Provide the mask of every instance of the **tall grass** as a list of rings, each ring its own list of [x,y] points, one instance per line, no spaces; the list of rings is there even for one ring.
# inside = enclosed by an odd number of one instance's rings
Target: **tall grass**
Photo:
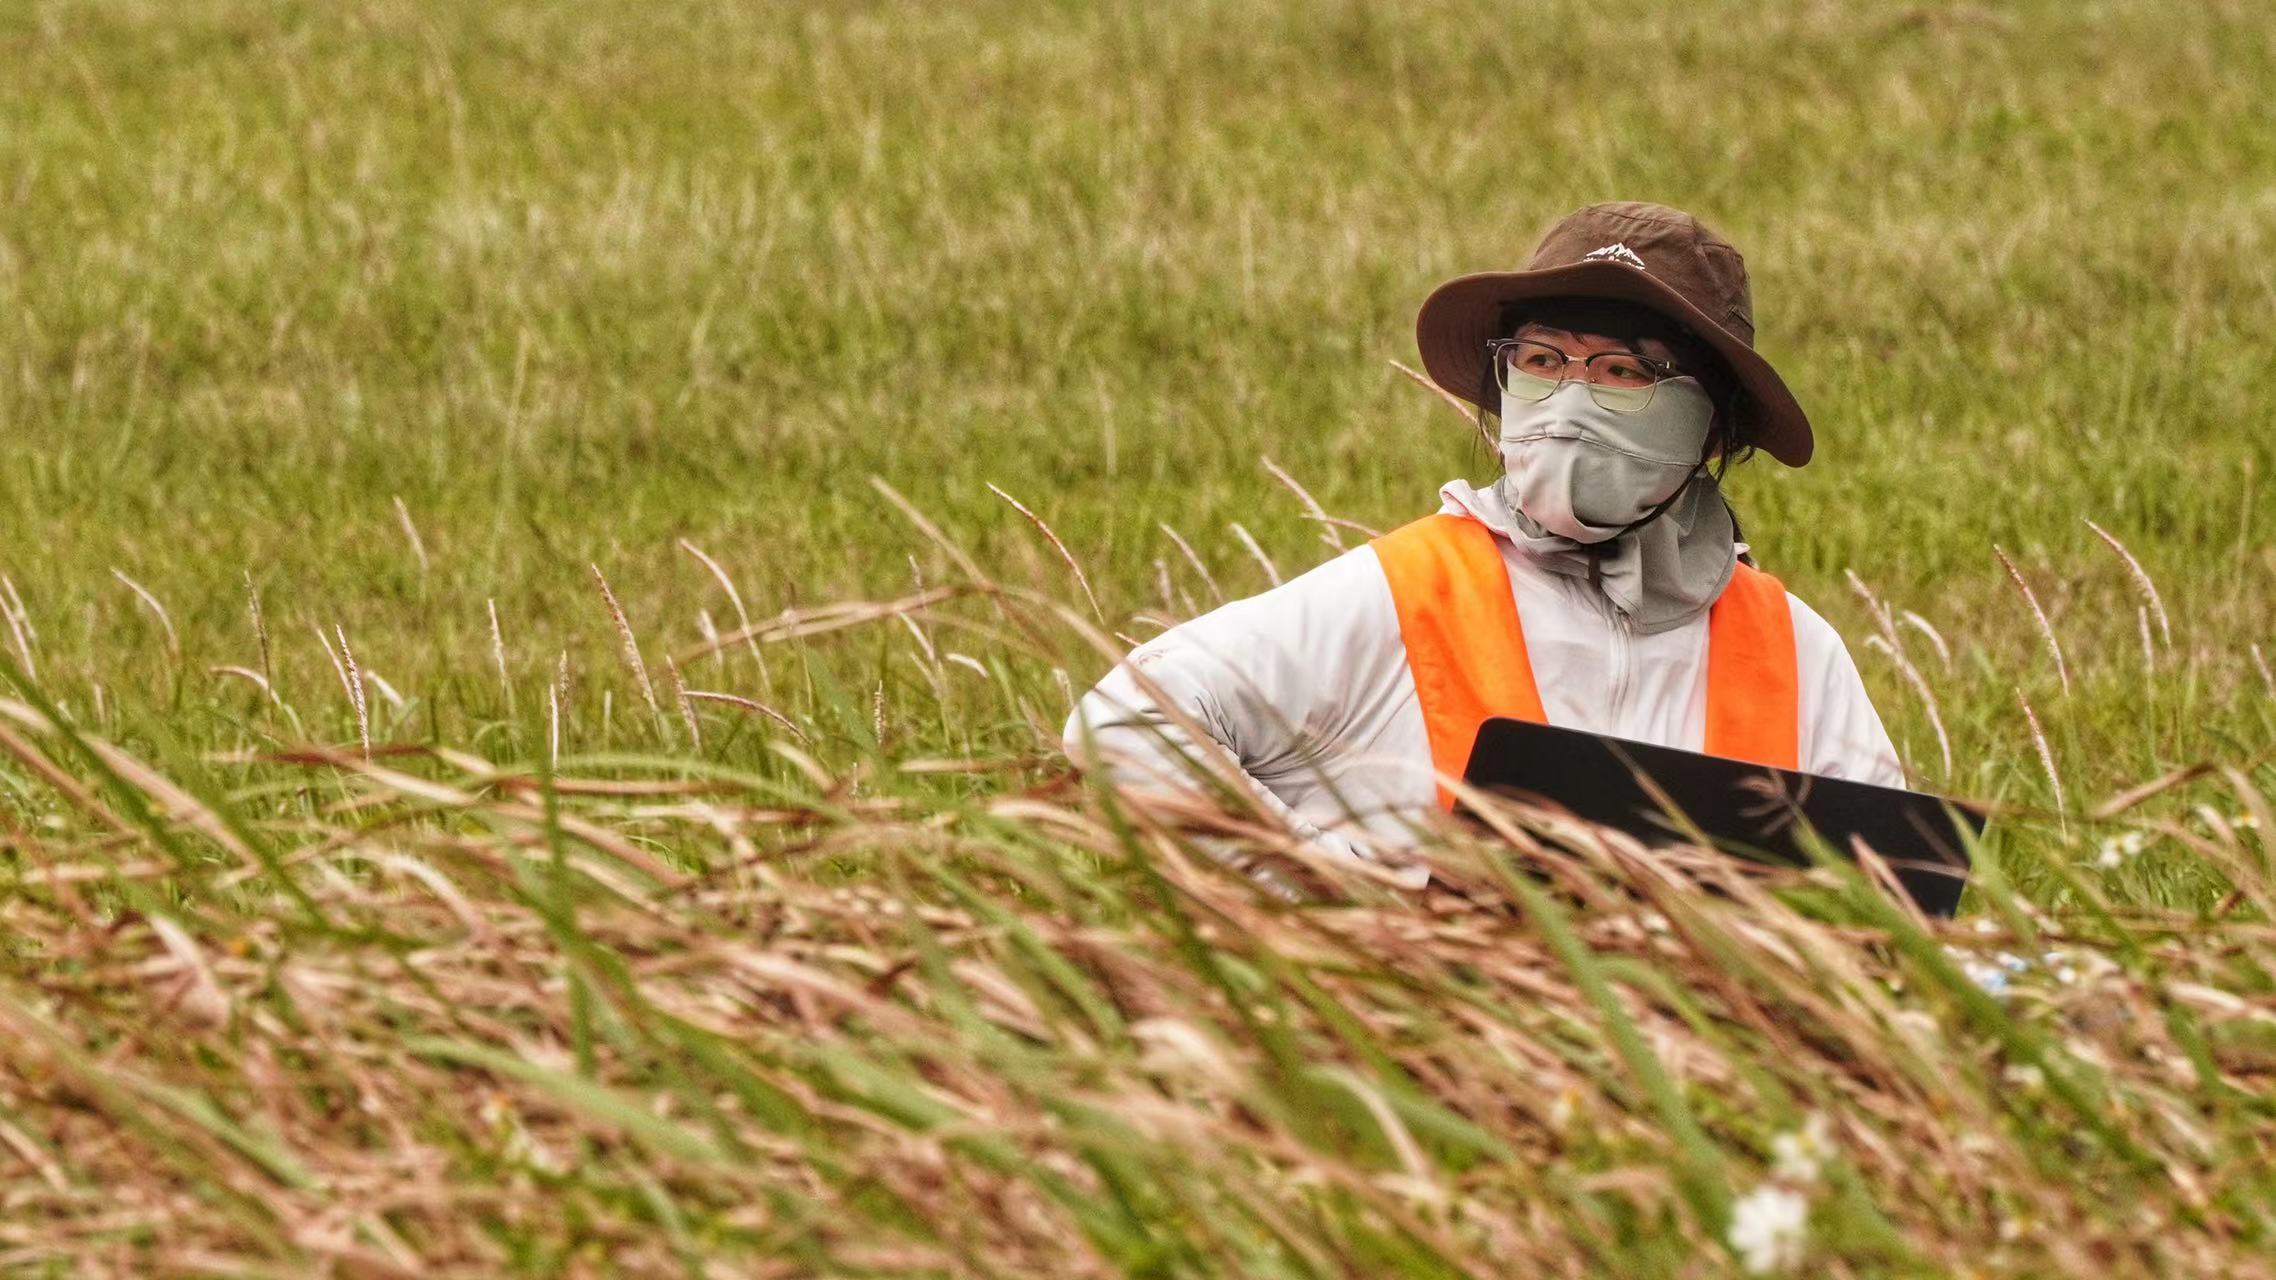
[[[2276,37],[2257,5],[1533,5],[1184,0],[1158,5],[285,5],[53,2],[0,11],[0,998],[0,1267],[42,1274],[1282,1275],[2228,1273],[2269,1270],[2272,864],[2276,564],[2268,516],[2276,137],[2264,108]],[[1835,869],[1774,874],[1634,848],[1528,813],[1443,837],[1435,887],[1410,895],[1305,859],[1262,814],[1142,803],[1066,773],[1052,738],[1073,697],[1123,645],[1430,509],[1439,482],[1489,469],[1472,426],[1403,376],[1414,304],[1441,277],[1513,261],[1550,215],[1610,196],[1693,206],[1747,248],[1767,347],[1819,422],[1821,462],[1731,477],[1755,555],[1843,631],[1919,785],[1986,800],[1998,813],[1960,922],[1931,928]]]
[[[2276,1062],[2267,766],[2193,771],[2105,800],[2063,839],[2031,812],[2006,813],[1960,924],[1932,928],[1843,866],[1783,872],[1684,851],[1654,853],[1541,813],[1493,806],[1491,828],[1444,832],[1430,890],[1407,895],[1306,854],[1258,815],[1104,792],[1035,757],[924,756],[894,746],[898,717],[872,706],[867,745],[854,689],[826,760],[768,720],[762,740],[720,703],[681,698],[692,731],[670,751],[584,751],[582,719],[559,758],[401,740],[141,756],[85,731],[10,663],[0,742],[20,798],[11,813],[0,1135],[10,1154],[0,1258],[14,1266],[198,1273],[688,1271],[711,1274],[1670,1274],[1743,1267],[2024,1275],[2097,1269],[2261,1274],[2276,1174],[2262,1154]],[[914,666],[973,635],[992,657],[952,677],[992,686],[1002,715],[1035,721],[1064,698],[1049,674],[1104,636],[1045,595],[951,577],[916,597],[786,612],[750,637],[792,650],[877,633]],[[2204,907],[2145,906],[2127,891],[2155,861],[2186,862]],[[2017,895],[2006,848],[2024,848],[2064,889]],[[1800,1227],[1767,1235],[1735,1225],[1783,1197]],[[704,645],[754,678],[741,635]]]

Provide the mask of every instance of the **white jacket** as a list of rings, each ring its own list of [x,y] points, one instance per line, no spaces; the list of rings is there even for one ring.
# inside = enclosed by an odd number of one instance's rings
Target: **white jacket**
[[[1410,846],[1437,802],[1431,754],[1387,579],[1371,547],[1361,546],[1260,595],[1230,603],[1167,631],[1137,648],[1076,705],[1064,731],[1069,757],[1127,786],[1195,789],[1194,744],[1172,720],[1173,709],[1204,730],[1298,833],[1333,851],[1364,854]],[[1552,724],[1696,750],[1704,737],[1708,628],[1706,614],[1666,631],[1639,635],[1589,583],[1542,567],[1505,536],[1498,538],[1546,717]],[[1807,771],[1901,787],[1905,775],[1841,638],[1818,614],[1789,594],[1797,650],[1800,766]],[[1443,511],[1475,515],[1493,527],[1492,508],[1465,482],[1442,488]],[[1150,697],[1136,673],[1160,692]]]

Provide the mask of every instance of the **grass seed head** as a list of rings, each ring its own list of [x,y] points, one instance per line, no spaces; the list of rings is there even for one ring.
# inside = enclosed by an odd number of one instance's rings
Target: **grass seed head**
[[[620,640],[622,655],[645,705],[649,709],[660,735],[664,726],[664,717],[634,632],[615,595],[597,564],[592,564],[591,571]]]

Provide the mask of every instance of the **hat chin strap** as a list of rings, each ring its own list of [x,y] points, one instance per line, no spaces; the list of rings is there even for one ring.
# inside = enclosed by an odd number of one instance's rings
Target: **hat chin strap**
[[[1707,458],[1711,454],[1713,443],[1711,438],[1704,448],[1700,460],[1668,497],[1664,499],[1643,516],[1623,527],[1612,536],[1595,545],[1605,546],[1637,530],[1664,515],[1685,492],[1693,481],[1706,471]]]
[[[1615,553],[1615,549],[1620,540],[1663,516],[1705,470],[1705,456],[1701,460],[1669,496],[1640,518],[1630,523],[1611,536],[1595,543],[1579,544],[1587,557],[1590,585],[1601,586],[1603,561]]]

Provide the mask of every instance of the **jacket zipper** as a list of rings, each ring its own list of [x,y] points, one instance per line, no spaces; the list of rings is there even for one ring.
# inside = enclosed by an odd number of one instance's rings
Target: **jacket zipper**
[[[1617,736],[1634,736],[1624,726],[1629,700],[1633,692],[1633,635],[1625,616],[1606,602],[1603,606],[1607,612],[1611,635],[1610,654],[1610,689],[1607,701],[1611,710],[1610,722],[1604,731]]]
[[[1632,736],[1623,727],[1627,710],[1627,703],[1633,693],[1633,632],[1625,616],[1598,591],[1579,584],[1570,584],[1569,589],[1587,603],[1607,625],[1606,664],[1607,670],[1606,721],[1596,731],[1618,736]]]

